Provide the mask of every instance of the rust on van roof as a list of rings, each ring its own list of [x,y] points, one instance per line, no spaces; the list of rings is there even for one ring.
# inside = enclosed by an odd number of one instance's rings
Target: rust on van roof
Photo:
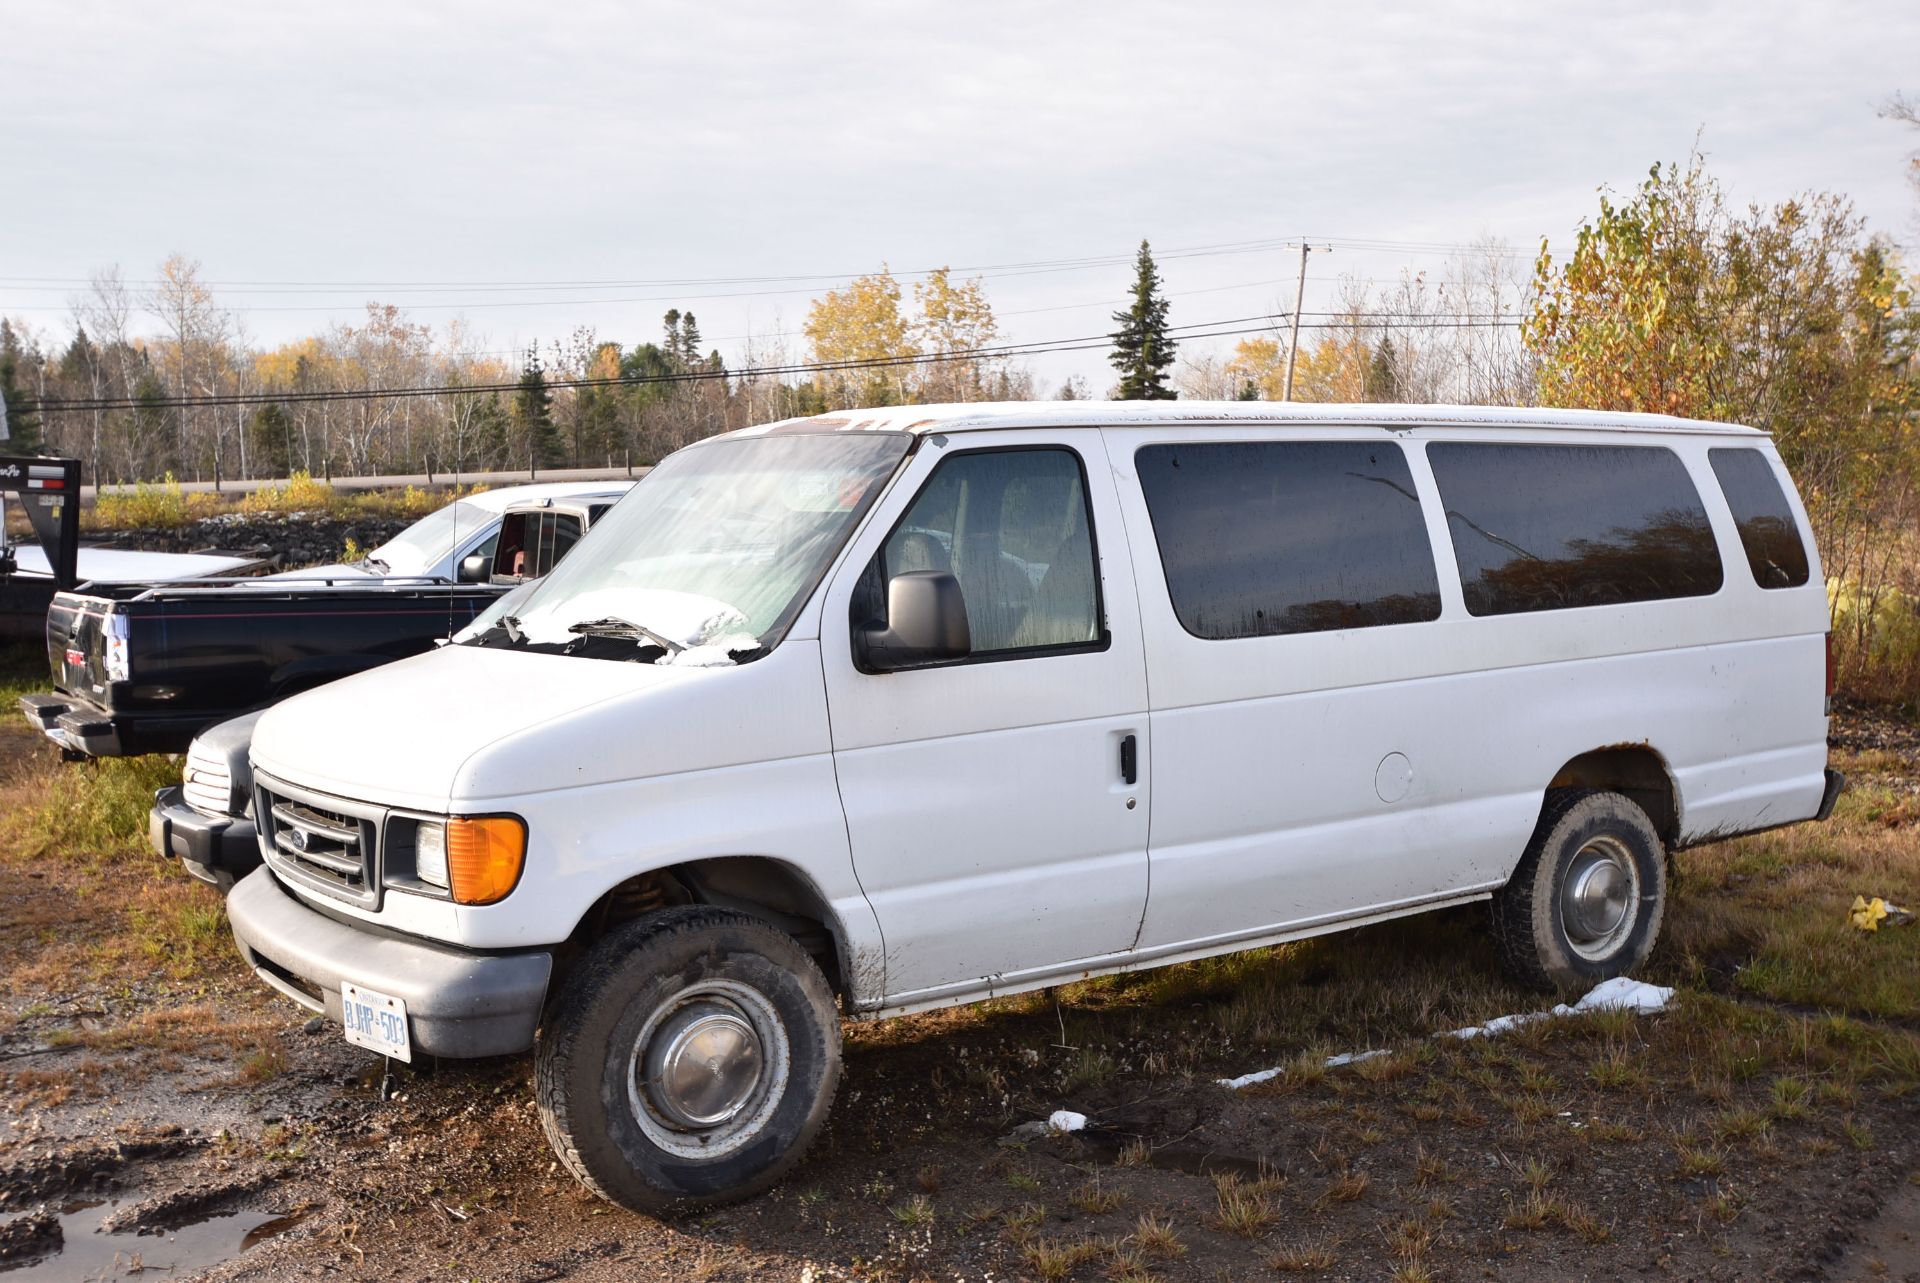
[[[1031,427],[1219,426],[1269,424],[1376,427],[1391,431],[1509,428],[1666,434],[1766,435],[1748,426],[1654,414],[1522,407],[1212,401],[1103,402],[1078,400],[914,405],[839,411],[749,427],[727,435],[744,436],[817,432],[894,431],[920,434]]]

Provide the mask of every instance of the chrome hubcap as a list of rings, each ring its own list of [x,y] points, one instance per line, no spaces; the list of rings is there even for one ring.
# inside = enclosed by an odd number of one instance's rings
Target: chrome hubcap
[[[751,1098],[761,1079],[764,1059],[760,1041],[750,1021],[732,1004],[719,999],[685,1005],[665,1021],[653,1036],[645,1058],[646,1089],[652,1104],[671,1121],[689,1128],[715,1127],[733,1117]]]
[[[768,997],[747,984],[716,978],[689,985],[659,1003],[645,1018],[632,1042],[627,1066],[627,1094],[632,1116],[651,1143],[680,1158],[705,1160],[717,1159],[751,1142],[779,1106],[791,1075],[791,1048],[785,1025]]]
[[[1638,869],[1629,851],[1618,839],[1600,835],[1584,845],[1571,862],[1561,892],[1561,912],[1566,933],[1575,951],[1592,960],[1609,955],[1632,929],[1634,904],[1638,898]]]

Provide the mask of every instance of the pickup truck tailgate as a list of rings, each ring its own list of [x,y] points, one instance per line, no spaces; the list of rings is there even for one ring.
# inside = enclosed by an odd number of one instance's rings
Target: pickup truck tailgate
[[[56,595],[47,615],[46,634],[51,675],[56,689],[98,701],[106,694],[105,641],[110,602],[72,592],[63,592]]]

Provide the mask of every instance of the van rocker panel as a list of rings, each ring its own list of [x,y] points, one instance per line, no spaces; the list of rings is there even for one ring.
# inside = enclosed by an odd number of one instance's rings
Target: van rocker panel
[[[486,956],[429,942],[374,934],[341,923],[306,906],[285,891],[265,867],[238,882],[227,899],[227,911],[241,955],[263,980],[304,1006],[340,1021],[342,983],[362,984],[405,1001],[414,1049],[428,1054],[460,1058],[512,1054],[531,1049],[552,971],[552,956],[544,949]]]

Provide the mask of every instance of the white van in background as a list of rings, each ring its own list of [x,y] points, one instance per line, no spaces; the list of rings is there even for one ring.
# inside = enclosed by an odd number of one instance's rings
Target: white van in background
[[[824,1120],[839,1075],[840,1015],[883,1016],[1268,944],[1463,902],[1490,899],[1500,955],[1517,976],[1543,987],[1581,987],[1640,965],[1660,933],[1671,849],[1828,813],[1841,782],[1826,766],[1826,594],[1803,512],[1769,439],[1747,428],[1644,416],[1442,407],[1090,402],[906,407],[784,422],[705,441],[667,458],[544,582],[457,643],[281,703],[259,721],[251,753],[265,866],[235,887],[228,906],[239,948],[264,979],[384,1054],[491,1055],[537,1048],[538,1100],[557,1153],[587,1186],[632,1208],[729,1199],[767,1187],[797,1159]]]

